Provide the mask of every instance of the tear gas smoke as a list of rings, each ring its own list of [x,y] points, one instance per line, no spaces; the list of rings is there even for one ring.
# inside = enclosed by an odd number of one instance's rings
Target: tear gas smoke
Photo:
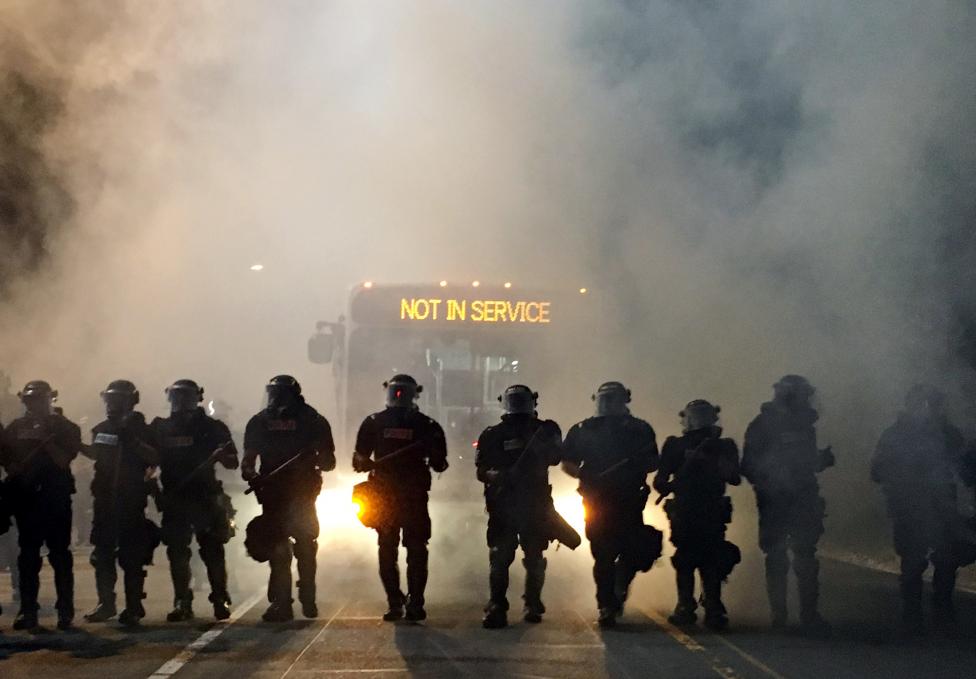
[[[258,407],[260,385],[270,375],[290,370],[302,379],[313,404],[329,393],[327,375],[306,363],[303,344],[317,319],[340,313],[348,284],[358,281],[494,280],[602,291],[603,352],[566,369],[587,385],[626,376],[635,393],[633,408],[665,434],[677,431],[679,406],[699,396],[721,404],[727,431],[737,439],[780,373],[803,372],[821,389],[823,439],[835,444],[841,464],[826,483],[834,525],[849,525],[840,498],[864,496],[870,450],[908,385],[921,377],[972,397],[976,135],[976,17],[971,2],[874,0],[840,8],[835,3],[584,2],[379,4],[355,2],[37,3],[13,0],[0,9],[0,218],[3,224],[2,362],[19,382],[40,376],[58,385],[67,413],[97,413],[96,393],[108,380],[125,375],[141,386],[149,413],[163,408],[162,385],[191,375],[245,416]],[[566,424],[589,413],[588,393],[545,393],[542,405]]]

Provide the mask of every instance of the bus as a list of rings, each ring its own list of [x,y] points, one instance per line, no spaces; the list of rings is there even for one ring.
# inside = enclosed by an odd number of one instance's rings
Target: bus
[[[337,441],[351,447],[360,421],[383,406],[382,382],[399,372],[412,375],[423,387],[418,406],[444,426],[453,464],[473,464],[473,444],[484,427],[497,422],[501,413],[498,397],[510,384],[523,383],[541,391],[540,408],[543,416],[556,418],[556,394],[582,393],[595,387],[577,365],[587,357],[586,341],[593,336],[590,291],[585,288],[560,291],[522,290],[510,283],[453,285],[445,281],[427,285],[383,285],[367,281],[352,287],[346,312],[335,321],[320,321],[308,343],[308,356],[312,363],[331,366],[335,391]]]

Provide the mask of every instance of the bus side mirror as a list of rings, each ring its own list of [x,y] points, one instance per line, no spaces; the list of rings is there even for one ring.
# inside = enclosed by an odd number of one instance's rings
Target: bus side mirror
[[[332,334],[321,333],[317,333],[308,340],[308,356],[310,361],[315,364],[329,364],[332,360],[334,351],[335,339]]]

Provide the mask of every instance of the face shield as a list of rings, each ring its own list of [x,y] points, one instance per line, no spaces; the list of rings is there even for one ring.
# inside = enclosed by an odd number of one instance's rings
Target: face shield
[[[32,416],[39,417],[50,415],[53,411],[53,406],[56,393],[49,391],[35,391],[22,394],[21,399],[27,414]]]
[[[129,394],[118,392],[104,392],[102,396],[105,404],[107,417],[110,419],[122,417],[130,413],[134,410],[135,405],[133,397]]]
[[[814,396],[816,392],[815,388],[804,378],[797,376],[786,376],[774,385],[774,401],[790,409],[809,408],[815,408]]]
[[[538,395],[526,387],[510,387],[499,399],[506,414],[535,414],[536,410]]]
[[[297,402],[297,397],[293,387],[285,385],[274,384],[270,384],[266,387],[268,410],[280,413],[286,410]]]
[[[687,405],[680,414],[683,432],[687,433],[711,427],[716,426],[718,422],[718,418],[719,408],[705,401],[693,401]]]
[[[619,416],[629,414],[628,404],[631,399],[631,393],[624,385],[618,382],[607,382],[599,386],[596,394],[592,396],[596,409],[597,416]]]
[[[386,403],[387,407],[393,407],[410,408],[415,407],[415,402],[423,388],[413,383],[396,381],[386,383]]]
[[[171,409],[171,414],[189,413],[196,410],[200,401],[200,395],[199,391],[188,388],[171,388],[167,390],[167,396]]]

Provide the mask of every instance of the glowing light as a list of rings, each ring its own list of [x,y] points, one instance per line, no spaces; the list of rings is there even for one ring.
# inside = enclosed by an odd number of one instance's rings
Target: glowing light
[[[476,288],[480,286],[480,281],[475,280],[475,281],[472,282],[472,287],[474,287]]]
[[[579,293],[582,294],[586,294],[588,291],[588,289],[584,287],[583,287],[579,289]]]
[[[351,502],[352,506],[354,510],[355,515],[360,518],[362,517],[365,507],[361,503],[355,502]]]
[[[371,281],[366,281],[362,284],[364,288],[369,289],[373,287],[373,282]]]
[[[446,280],[441,280],[439,283],[440,287],[447,287],[448,283]]]
[[[216,414],[216,411],[213,400],[208,401],[207,410],[208,415],[213,416]]]
[[[504,284],[504,288],[509,289],[513,286],[512,285],[511,282],[505,282]]]
[[[256,263],[249,267],[251,271],[253,271],[258,272],[263,270],[264,266],[260,263]]]
[[[321,525],[334,531],[347,530],[360,532],[362,526],[357,519],[364,509],[360,504],[351,501],[352,491],[351,487],[342,487],[340,488],[330,488],[322,491],[315,502],[317,515]]]
[[[554,497],[554,505],[556,510],[575,530],[581,534],[585,534],[585,523],[586,513],[582,498],[576,491],[571,491]]]

